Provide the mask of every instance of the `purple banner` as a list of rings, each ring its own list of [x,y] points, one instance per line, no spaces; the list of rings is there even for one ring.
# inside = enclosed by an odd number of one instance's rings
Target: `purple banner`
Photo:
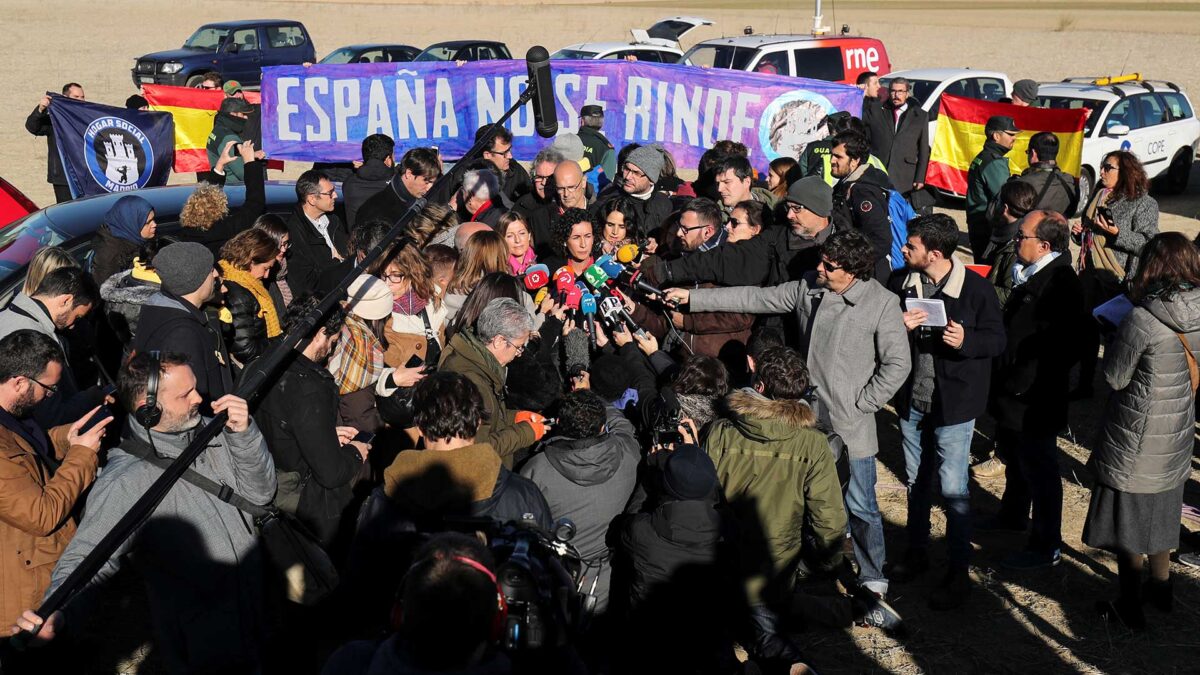
[[[603,60],[599,61],[554,61],[552,67],[560,133],[578,131],[579,111],[584,105],[601,104],[606,112],[603,133],[618,147],[631,142],[662,144],[684,168],[695,166],[704,150],[718,140],[731,139],[748,145],[753,164],[762,166],[779,156],[797,157],[807,143],[820,137],[817,127],[825,115],[842,109],[860,116],[862,96],[859,88],[825,81],[678,65]],[[438,146],[445,157],[458,158],[471,147],[477,127],[496,121],[519,96],[527,80],[524,61],[484,61],[457,66],[453,63],[395,63],[266,67],[262,87],[264,149],[271,158],[300,161],[348,161],[361,159],[361,140],[369,134],[384,133],[396,140],[397,156],[413,146]],[[550,141],[536,136],[531,105],[519,110],[507,124],[514,136],[514,157],[527,161]]]

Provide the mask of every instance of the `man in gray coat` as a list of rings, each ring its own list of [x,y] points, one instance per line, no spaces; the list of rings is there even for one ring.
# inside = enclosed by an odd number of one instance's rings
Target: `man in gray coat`
[[[578,390],[563,398],[554,436],[546,440],[540,450],[522,468],[521,475],[531,480],[544,494],[554,519],[569,518],[578,529],[572,543],[589,563],[581,587],[596,597],[596,613],[603,613],[607,609],[611,573],[610,552],[607,542],[608,530],[614,519],[623,513],[636,484],[640,451],[632,424],[618,411],[590,390]]]
[[[114,575],[128,554],[143,576],[157,634],[156,645],[170,672],[253,672],[260,668],[264,612],[263,573],[257,538],[249,517],[231,504],[183,479],[173,486],[148,520],[126,540],[66,607],[45,619],[27,610],[16,623],[26,631],[43,624],[38,641],[51,640],[59,631],[86,627],[90,604],[97,601],[95,590]],[[140,353],[121,370],[118,383],[121,402],[131,413],[147,403],[151,369],[158,369],[155,397],[160,419],[147,429],[133,422],[121,446],[110,451],[107,465],[88,496],[87,509],[76,533],[55,568],[46,597],[53,593],[163,472],[158,466],[139,458],[152,452],[172,460],[183,452],[196,430],[207,421],[200,416],[201,397],[195,389],[196,379],[183,356],[164,352],[157,361],[150,353]],[[212,403],[212,410],[229,414],[226,427],[195,460],[191,469],[229,488],[252,504],[269,504],[276,490],[275,468],[262,435],[249,415],[246,401],[228,394]]]
[[[796,281],[769,288],[745,287],[714,289],[669,289],[666,297],[695,311],[731,311],[764,314],[795,312],[800,329],[800,341],[821,405],[824,425],[840,435],[849,451],[851,478],[845,498],[862,585],[883,596],[889,585],[884,573],[885,555],[882,522],[875,496],[875,457],[879,447],[874,415],[905,384],[911,368],[911,355],[902,315],[896,296],[871,277],[875,258],[870,242],[854,230],[833,233],[822,247],[817,270]]]

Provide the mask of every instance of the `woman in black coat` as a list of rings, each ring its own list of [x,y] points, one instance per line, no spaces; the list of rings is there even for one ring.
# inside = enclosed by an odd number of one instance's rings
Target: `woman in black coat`
[[[261,355],[268,345],[268,340],[282,334],[280,315],[268,289],[264,283],[277,261],[280,247],[269,234],[257,229],[251,229],[240,233],[228,241],[222,248],[219,262],[225,293],[225,304],[228,314],[222,313],[222,322],[231,355],[244,365]]]
[[[154,239],[157,226],[154,209],[149,201],[134,195],[127,195],[118,199],[106,214],[103,223],[94,235],[92,243],[94,255],[91,267],[92,275],[98,285],[102,285],[110,277],[119,272],[130,269],[139,250],[146,242]]]

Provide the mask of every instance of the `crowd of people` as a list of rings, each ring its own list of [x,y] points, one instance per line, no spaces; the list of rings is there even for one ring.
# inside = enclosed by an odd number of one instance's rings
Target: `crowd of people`
[[[1097,607],[1104,618],[1143,628],[1146,606],[1171,609],[1170,552],[1178,547],[1183,487],[1190,474],[1200,345],[1200,251],[1181,234],[1157,232],[1157,207],[1137,156],[1121,150],[1105,156],[1098,187],[1080,208],[1076,181],[1057,167],[1058,138],[1038,133],[1029,142],[1030,169],[1012,178],[1006,154],[1019,130],[1008,116],[987,120],[987,143],[971,166],[966,204],[970,255],[962,254],[957,224],[922,201],[929,153],[926,116],[900,77],[879,97],[878,77],[866,74],[862,119],[842,113],[826,119],[828,138],[758,171],[741,143],[717,141],[685,182],[669,152],[655,145],[614,146],[603,136],[600,106],[583,108],[580,134],[561,133],[525,165],[513,158],[511,132],[485,125],[482,156],[446,170],[436,148],[412,148],[396,159],[393,139],[379,133],[363,140],[361,163],[303,172],[290,214],[266,212],[264,156],[237,130],[246,102],[223,104],[212,167],[184,205],[178,237],[159,236],[153,205],[135,193],[117,199],[97,231],[86,267],[52,246],[33,257],[23,289],[0,314],[0,414],[3,607],[17,632],[38,630],[33,651],[11,654],[15,665],[71,664],[73,641],[106,632],[91,620],[122,565],[132,560],[144,579],[158,657],[175,672],[435,673],[578,672],[811,673],[802,627],[903,629],[889,594],[934,569],[930,532],[935,488],[946,506],[946,563],[928,601],[934,610],[960,611],[970,596],[973,529],[1029,532],[1025,545],[1002,559],[1012,573],[1034,574],[1061,561],[1063,500],[1056,438],[1066,427],[1069,401],[1091,398],[1097,366],[1112,392],[1090,463],[1095,481],[1083,541],[1118,555],[1119,589]],[[214,415],[225,425],[153,512],[65,605],[47,617],[36,613]],[[888,553],[877,495],[878,413],[890,403],[898,416],[908,500],[905,549]],[[272,572],[263,511],[285,515],[327,555],[332,569],[305,584]],[[240,375],[296,328],[307,326],[293,355],[256,396],[239,397]],[[1000,511],[982,516],[971,510],[970,476],[1005,478]],[[539,534],[510,550],[465,534],[513,525]],[[995,420],[994,455],[971,461],[978,421]],[[356,279],[316,325],[305,321],[317,297]],[[227,177],[246,183],[245,203],[231,210],[222,188]],[[917,215],[896,229],[888,205],[897,192]],[[386,235],[418,198],[426,201],[397,242]],[[556,564],[528,562],[549,549]]]

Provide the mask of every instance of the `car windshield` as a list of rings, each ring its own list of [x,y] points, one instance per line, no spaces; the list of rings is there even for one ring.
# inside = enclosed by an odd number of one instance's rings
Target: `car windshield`
[[[202,27],[195,32],[184,44],[184,48],[190,48],[201,49],[209,51],[216,51],[221,42],[230,31],[226,28]]]
[[[428,48],[417,57],[415,61],[425,62],[442,61],[449,61],[458,50],[456,47],[444,46],[437,46],[436,45]]]
[[[37,212],[11,224],[0,231],[0,284],[4,284],[13,273],[23,268],[32,258],[35,252],[41,247],[58,245],[64,241],[62,235],[49,227],[49,220]]]
[[[584,50],[568,49],[561,49],[551,55],[549,59],[556,60],[593,60],[598,53]]]
[[[341,48],[334,51],[319,61],[320,64],[344,64],[349,63],[356,53],[355,50],[348,48]]]
[[[1086,135],[1090,135],[1107,102],[1102,100],[1057,96],[1039,96],[1036,100],[1035,106],[1056,109],[1090,109],[1091,113],[1086,120],[1084,130]]]
[[[756,53],[756,49],[745,47],[738,47],[730,45],[697,45],[685,54],[682,61],[698,66],[739,70],[744,70]]]

